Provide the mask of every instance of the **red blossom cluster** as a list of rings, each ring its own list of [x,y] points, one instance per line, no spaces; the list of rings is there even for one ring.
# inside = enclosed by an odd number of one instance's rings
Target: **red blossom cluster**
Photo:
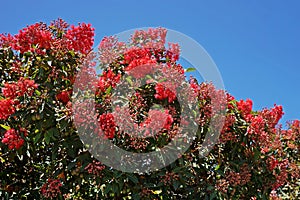
[[[15,106],[14,106],[16,102],[16,101],[9,99],[1,99],[0,102],[0,120],[5,120],[11,115],[15,112]]]
[[[273,156],[270,156],[267,161],[269,170],[272,172],[276,179],[275,184],[274,182],[272,188],[275,190],[279,187],[283,185],[287,182],[288,175],[287,168],[288,168],[290,164],[288,160],[288,159],[279,160]],[[279,170],[279,174],[278,172]]]
[[[51,23],[49,27],[43,23],[38,23],[28,26],[20,31],[19,33],[13,36],[9,34],[5,35],[1,34],[0,37],[0,47],[10,47],[15,50],[21,53],[34,52],[41,55],[45,54],[47,50],[52,50],[56,51],[63,50],[74,50],[75,52],[79,52],[83,54],[88,54],[91,50],[93,45],[94,39],[94,28],[89,24],[82,23],[77,26],[72,26],[68,29],[67,29],[69,25],[64,21],[59,19]]]
[[[238,110],[240,111],[242,115],[246,120],[246,121],[250,121],[252,117],[251,112],[252,112],[252,108],[253,104],[252,100],[248,99],[246,101],[242,100],[241,100],[237,102],[236,102]]]
[[[71,26],[71,27],[67,32],[65,36],[68,40],[68,49],[72,49],[75,51],[81,52],[82,54],[86,54],[90,52],[94,42],[93,36],[94,38],[94,28],[91,27],[91,24],[87,24],[83,23],[76,26]]]
[[[87,170],[89,174],[93,174],[99,176],[101,173],[104,168],[105,170],[105,165],[101,164],[102,163],[94,160],[93,161],[93,162],[88,164],[84,169]]]
[[[172,62],[176,62],[179,58],[180,52],[180,48],[178,44],[170,43],[169,44],[169,49],[168,47],[166,58],[170,60]]]
[[[248,183],[251,179],[251,173],[247,164],[243,164],[240,168],[240,170],[239,172],[231,171],[226,174],[226,179],[230,185],[235,186],[240,185],[238,186],[242,186]]]
[[[10,129],[6,131],[2,140],[2,143],[6,144],[6,146],[7,144],[9,149],[18,149],[23,146],[24,142],[24,140],[20,135],[19,131],[18,131],[14,129]],[[26,136],[26,131],[25,134]]]
[[[100,115],[99,120],[100,127],[104,133],[104,134],[107,138],[112,139],[114,137],[116,130],[116,125],[114,119],[114,117],[112,113],[106,113],[108,114],[104,114]]]
[[[62,187],[62,184],[60,180],[58,179],[53,179],[49,178],[46,183],[45,182],[41,188],[41,192],[42,194],[45,198],[54,198],[58,196],[58,195],[62,193],[61,192],[60,187]]]
[[[56,98],[63,103],[66,104],[70,101],[70,97],[72,94],[72,90],[65,90],[56,95]]]
[[[173,123],[173,119],[172,115],[170,115],[168,110],[165,110],[164,112],[160,110],[150,110],[148,116],[140,126],[142,127],[144,126],[146,136],[153,135],[157,134],[157,133],[163,129],[167,130],[171,130],[170,129]]]
[[[111,70],[107,70],[109,71],[104,71],[102,75],[97,83],[97,87],[100,91],[101,92],[105,92],[110,86],[114,88],[119,81],[121,77],[121,75],[120,74],[116,74]]]
[[[164,49],[165,41],[166,43],[166,38],[167,30],[163,28],[158,28],[152,29],[154,28],[148,28],[150,29],[146,30],[135,31],[131,39],[134,46],[140,46],[151,49],[156,49],[160,51]]]
[[[17,97],[24,96],[22,95],[26,94],[31,97],[34,91],[38,86],[38,84],[36,84],[34,80],[30,80],[22,77],[15,83],[6,83],[4,84],[4,88],[2,88],[2,92],[5,97],[7,98],[14,99]]]
[[[175,89],[166,88],[163,83],[157,83],[155,87],[156,93],[154,96],[156,99],[161,100],[167,99],[169,103],[172,103],[176,98],[176,91],[173,90]]]
[[[0,34],[0,47],[9,47],[14,41],[14,37],[10,34],[4,35],[6,34]]]
[[[104,37],[100,43],[98,48],[99,52],[99,58],[102,64],[109,64],[114,62],[117,61],[117,60],[126,48],[126,47],[125,43],[121,42],[118,42],[117,38],[112,36],[108,37]]]
[[[31,25],[21,30],[20,30],[19,34],[15,35],[14,38],[12,45],[13,49],[14,49],[23,53],[30,51],[31,52],[35,52],[35,51],[40,54],[44,54],[46,49],[50,49],[53,39],[50,30],[48,30],[45,24],[41,23],[38,23]]]
[[[274,108],[269,109],[265,109],[261,112],[254,116],[249,117],[249,122],[250,124],[247,132],[251,135],[252,139],[260,145],[262,154],[263,153],[267,153],[270,149],[275,149],[281,145],[279,135],[276,135],[278,131],[276,128],[276,126],[283,115],[282,106],[279,106],[275,105]]]
[[[127,65],[128,66],[124,69],[129,73],[127,74],[131,75],[136,78],[141,78],[150,73],[151,73],[153,68],[157,63],[156,59],[152,56],[150,49],[144,48],[133,47],[125,51],[124,55],[124,59],[122,63]]]

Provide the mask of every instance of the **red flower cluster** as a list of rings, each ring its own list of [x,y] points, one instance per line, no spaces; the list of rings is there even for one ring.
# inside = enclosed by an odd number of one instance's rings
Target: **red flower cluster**
[[[51,23],[49,27],[43,23],[37,23],[29,26],[21,30],[17,35],[13,36],[9,34],[5,35],[1,34],[0,37],[0,47],[9,47],[22,53],[29,52],[34,52],[42,55],[46,53],[46,51],[51,49],[56,51],[63,50],[63,52],[66,50],[73,50],[80,53],[85,54],[89,53],[93,47],[94,28],[89,24],[82,23],[77,26],[71,26],[71,28],[67,30],[68,24],[62,20],[59,19]]]
[[[252,116],[251,111],[252,113],[252,108],[253,104],[252,100],[248,99],[246,101],[242,100],[241,100],[236,103],[237,105],[238,110],[240,111],[242,115],[245,119],[245,120],[249,122],[251,120]]]
[[[18,34],[14,36],[14,41],[12,44],[13,49],[20,51],[22,53],[28,52],[28,51],[32,52],[37,51],[35,52],[42,54],[46,52],[43,50],[50,49],[52,41],[52,36],[51,32],[47,29],[46,25],[42,23],[37,23],[20,30],[19,34]]]
[[[270,129],[274,129],[277,124],[284,114],[283,109],[281,105],[274,105],[274,107],[269,110],[268,109],[264,109],[261,113],[262,117],[266,120],[267,124]]]
[[[104,134],[107,138],[112,139],[114,137],[116,129],[116,125],[115,123],[113,114],[109,113],[108,114],[104,114],[100,115],[99,120],[98,120],[100,124],[101,129],[104,133]]]
[[[23,146],[24,142],[24,139],[20,136],[19,132],[14,129],[11,129],[7,131],[6,132],[3,139],[2,138],[2,143],[6,144],[6,146],[7,144],[9,149],[18,149]]]
[[[167,59],[168,59],[172,62],[176,62],[179,58],[180,52],[180,48],[178,44],[169,43],[169,47],[167,51],[167,56],[166,54]]]
[[[15,112],[15,108],[14,106],[16,102],[10,99],[1,99],[0,102],[0,120],[5,120],[11,115]]]
[[[133,44],[136,46],[140,46],[139,45],[143,47],[148,48],[160,50],[164,49],[164,45],[166,41],[166,38],[167,30],[163,28],[154,28],[156,29],[148,28],[150,29],[146,30],[135,31],[131,39]]]
[[[102,170],[105,169],[105,165],[102,165],[101,162],[96,162],[98,161],[93,160],[93,162],[89,164],[85,167],[85,170],[87,170],[89,174],[93,174],[99,176]]]
[[[100,78],[97,85],[98,88],[101,92],[105,92],[110,86],[114,88],[119,81],[121,77],[121,75],[119,74],[116,75],[113,71],[109,70],[108,71],[104,71],[102,76]]]
[[[3,35],[5,34],[0,34],[0,47],[8,47],[14,42],[14,38],[11,34]]]
[[[104,37],[100,43],[99,47],[98,47],[100,58],[100,62],[103,64],[110,64],[118,60],[116,59],[121,56],[120,55],[124,53],[123,51],[127,48],[126,47],[125,43],[121,42],[118,42],[117,38],[112,36],[108,37]]]
[[[56,95],[57,100],[58,100],[64,103],[65,104],[66,104],[70,101],[70,97],[72,94],[72,90],[67,90],[63,91]]]
[[[73,49],[75,51],[82,52],[80,53],[86,54],[90,52],[92,48],[94,40],[93,38],[94,36],[94,28],[91,27],[91,24],[87,24],[84,23],[80,24],[78,25],[80,26],[71,26],[71,29],[68,30],[65,36],[68,40],[68,47],[69,49]]]
[[[158,110],[150,110],[149,112],[149,116],[140,126],[144,128],[145,130],[145,136],[154,135],[156,134],[163,129],[167,130],[171,130],[170,129],[173,123],[173,117],[170,115],[168,110],[165,110],[165,112]],[[146,127],[143,127],[144,126]]]
[[[165,88],[164,84],[160,83],[157,83],[155,87],[156,93],[154,96],[156,99],[161,100],[168,99],[168,102],[171,103],[176,99],[176,95],[175,92],[177,92],[168,88]]]
[[[41,191],[42,195],[46,198],[54,198],[58,196],[58,194],[62,194],[61,193],[60,187],[62,187],[62,184],[60,180],[56,179],[48,179],[46,183],[41,187]]]
[[[14,98],[22,96],[25,94],[32,96],[32,95],[34,91],[38,86],[35,82],[34,80],[29,80],[25,78],[21,77],[16,83],[6,83],[4,84],[4,88],[2,88],[2,92],[5,97],[8,98],[14,99]]]

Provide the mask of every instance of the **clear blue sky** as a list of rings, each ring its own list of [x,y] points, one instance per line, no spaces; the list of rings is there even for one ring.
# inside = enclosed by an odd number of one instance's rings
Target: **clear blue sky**
[[[1,1],[0,32],[15,33],[26,25],[41,21],[49,23],[51,20],[61,17],[69,23],[74,24],[81,22],[91,23],[96,29],[96,45],[104,35],[112,35],[132,28],[154,26],[161,26],[179,31],[195,39],[206,49],[217,65],[222,75],[226,90],[239,99],[251,98],[254,102],[254,110],[273,106],[274,103],[282,105],[286,114],[282,121],[300,118],[300,37],[300,1],[295,0],[285,1],[276,0],[254,1],[225,0],[213,1],[174,1],[165,0],[133,1],[117,1],[113,0],[101,1],[91,1],[87,0],[81,1],[54,0],[50,1],[31,0],[23,1]]]

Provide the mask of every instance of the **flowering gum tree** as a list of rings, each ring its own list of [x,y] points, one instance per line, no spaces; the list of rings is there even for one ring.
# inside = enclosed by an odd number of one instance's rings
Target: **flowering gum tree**
[[[172,163],[159,170],[146,173],[131,173],[119,171],[103,164],[90,153],[80,139],[78,131],[74,125],[74,117],[85,130],[94,129],[92,115],[81,106],[74,105],[71,96],[79,95],[79,91],[73,92],[73,86],[76,76],[91,54],[93,44],[94,30],[90,24],[81,23],[76,26],[69,26],[65,21],[58,19],[49,25],[38,23],[28,26],[15,35],[5,34],[0,35],[0,138],[0,196],[5,199],[188,199],[297,199],[299,194],[300,162],[299,154],[300,142],[300,120],[289,122],[286,131],[278,123],[284,113],[282,107],[277,105],[271,108],[253,112],[251,100],[237,100],[226,91],[218,90],[210,83],[200,83],[194,78],[185,77],[186,70],[178,62],[180,55],[180,44],[166,44],[167,29],[161,28],[135,31],[129,44],[120,41],[112,36],[103,38],[98,48],[102,74],[92,79],[88,79],[88,74],[97,74],[92,66],[85,71],[87,77],[81,76],[79,82],[83,88],[89,85],[96,87],[95,98],[97,114],[97,121],[101,130],[93,130],[95,139],[99,136],[128,151],[139,153],[150,152],[167,144],[178,134],[181,127],[185,122],[180,116],[181,106],[178,102],[180,95],[178,89],[183,81],[187,80],[189,94],[184,98],[197,101],[197,132],[188,149]],[[220,113],[212,109],[212,102],[218,102],[226,93],[226,106],[219,109],[225,109],[225,124],[215,124],[222,127],[219,139],[207,156],[199,158],[199,150],[212,122]],[[129,102],[126,110],[115,104],[114,93],[118,91],[119,84],[126,75],[125,85],[133,87],[139,80],[144,80],[146,84],[136,87],[135,93],[124,97]],[[159,71],[160,80],[156,81],[147,75],[155,70]],[[133,129],[138,129],[142,135],[131,135]],[[72,117],[73,113],[85,113],[82,115]],[[156,109],[149,109],[155,105],[161,105]]]

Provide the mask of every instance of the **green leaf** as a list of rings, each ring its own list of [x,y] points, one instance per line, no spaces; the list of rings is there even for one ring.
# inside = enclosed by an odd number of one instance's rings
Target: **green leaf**
[[[130,76],[129,76],[125,78],[128,83],[129,83],[132,87],[133,83]]]
[[[137,177],[133,174],[127,174],[128,178],[134,183],[137,184],[139,182]]]
[[[111,184],[106,184],[106,186],[104,190],[104,194],[108,194],[111,190],[112,189]]]
[[[181,184],[179,181],[174,181],[173,184],[174,189],[177,190]]]
[[[42,93],[38,90],[35,90],[35,92],[39,97],[41,94]]]
[[[46,131],[45,136],[45,138],[44,136],[46,144],[48,145],[50,142],[51,136],[48,131],[47,133]]]
[[[34,144],[36,144],[40,139],[42,134],[41,133],[37,134],[34,138]],[[37,128],[37,130],[38,130],[38,129]]]
[[[196,71],[196,69],[191,67],[186,69],[185,68],[185,72],[191,72]]]
[[[8,126],[1,124],[0,125],[0,126],[6,130],[9,130],[12,129]]]
[[[112,93],[111,92],[112,88],[113,87],[109,86],[105,93],[108,94]]]

